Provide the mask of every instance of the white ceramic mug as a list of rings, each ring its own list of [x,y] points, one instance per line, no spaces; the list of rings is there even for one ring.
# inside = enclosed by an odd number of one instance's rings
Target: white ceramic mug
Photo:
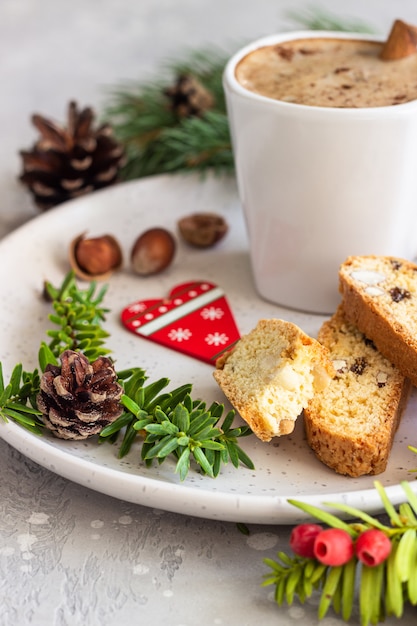
[[[368,35],[313,31],[279,34],[261,39],[247,46],[232,57],[225,68],[224,85],[234,153],[238,186],[249,235],[251,260],[256,287],[261,297],[287,307],[318,313],[333,313],[340,300],[338,289],[338,268],[347,256],[372,254],[397,256],[413,259],[417,249],[417,101],[391,106],[364,108],[332,108],[301,105],[271,99],[247,90],[235,79],[236,64],[251,51],[260,47],[308,37],[376,39]]]

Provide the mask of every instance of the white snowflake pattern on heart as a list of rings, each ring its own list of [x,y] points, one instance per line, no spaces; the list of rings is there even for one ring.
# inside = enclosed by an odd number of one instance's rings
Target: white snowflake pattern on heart
[[[224,310],[218,307],[205,307],[201,312],[200,314],[203,319],[208,320],[218,320],[222,318],[224,314]]]
[[[225,333],[224,333],[214,332],[216,333],[211,333],[206,336],[205,339],[208,345],[213,345],[217,346],[224,345],[228,342],[229,338]]]
[[[175,329],[171,329],[169,333],[168,332],[168,336],[171,341],[175,341],[180,342],[189,340],[192,335],[192,332],[188,329],[179,328]]]
[[[129,307],[129,311],[134,314],[140,313],[146,310],[147,306],[145,303],[141,302],[133,304]]]

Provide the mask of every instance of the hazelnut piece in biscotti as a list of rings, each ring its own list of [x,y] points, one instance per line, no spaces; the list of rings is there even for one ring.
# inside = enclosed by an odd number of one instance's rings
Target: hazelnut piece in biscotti
[[[324,389],[329,383],[335,371],[327,355],[327,350],[314,339],[310,337],[294,324],[280,319],[264,319],[259,321],[255,329],[242,337],[232,349],[217,361],[214,377],[229,401],[251,428],[256,436],[264,441],[268,441],[273,437],[288,434],[293,431],[296,420],[316,391]]]

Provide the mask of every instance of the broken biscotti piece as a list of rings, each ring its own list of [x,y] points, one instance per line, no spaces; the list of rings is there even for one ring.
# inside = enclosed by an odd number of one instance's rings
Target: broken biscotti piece
[[[272,437],[292,433],[296,420],[316,391],[320,391],[326,387],[334,374],[334,370],[328,357],[326,349],[292,323],[278,319],[265,319],[259,321],[255,329],[240,339],[231,350],[218,359],[214,377],[230,402],[259,438],[264,441],[269,441]]]
[[[336,472],[354,477],[369,474],[379,474],[385,470],[396,431],[411,388],[411,382],[404,377],[395,366],[378,352],[374,344],[369,340],[352,324],[346,321],[341,306],[333,317],[324,323],[319,332],[318,339],[329,351],[336,374],[325,391],[315,395],[304,412],[304,423],[308,443],[321,461]]]
[[[410,378],[413,384],[417,386],[417,265],[402,259],[391,257],[365,256],[351,256],[341,265],[339,271],[339,282],[343,308],[346,318],[358,327],[375,345],[384,356],[397,366],[405,377]]]

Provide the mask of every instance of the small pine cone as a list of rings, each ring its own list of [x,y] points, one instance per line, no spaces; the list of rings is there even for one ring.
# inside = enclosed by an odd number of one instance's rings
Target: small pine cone
[[[171,109],[180,118],[185,117],[200,116],[205,112],[214,106],[214,98],[211,92],[206,89],[196,78],[189,74],[183,74],[177,77],[176,83],[171,87],[167,88],[164,92],[171,102]]]
[[[41,378],[40,391],[37,397],[37,405],[42,414],[42,420],[47,428],[51,430],[56,437],[64,439],[80,440],[99,433],[106,426],[111,423],[121,415],[123,410],[120,400],[124,389],[117,383],[117,376],[111,360],[106,357],[100,357],[92,363],[81,353],[67,350],[60,355],[61,367],[48,364]]]
[[[28,187],[38,208],[44,211],[68,200],[107,186],[117,182],[120,169],[125,162],[123,146],[114,139],[111,126],[106,124],[93,129],[94,113],[90,107],[79,111],[75,102],[70,102],[68,110],[68,122],[67,129],[37,114],[32,116],[32,122],[39,132],[40,137],[31,150],[20,152],[23,163],[23,170],[19,179]]]

